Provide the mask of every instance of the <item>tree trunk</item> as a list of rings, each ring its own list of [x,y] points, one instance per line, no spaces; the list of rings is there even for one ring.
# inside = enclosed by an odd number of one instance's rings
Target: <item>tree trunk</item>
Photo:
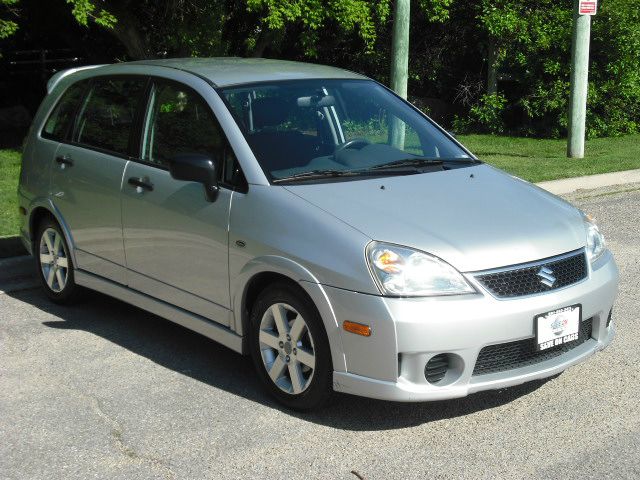
[[[126,50],[129,57],[133,60],[139,60],[152,58],[155,56],[150,54],[148,47],[139,32],[134,28],[130,26],[125,27],[117,25],[112,30],[113,35],[122,43]]]
[[[138,60],[152,58],[156,56],[152,51],[147,38],[143,35],[142,30],[137,17],[131,13],[131,5],[126,1],[121,4],[115,3],[110,9],[117,19],[116,23],[112,29],[108,29],[125,48],[128,55],[132,60]]]
[[[276,33],[266,27],[263,27],[256,41],[256,44],[250,56],[255,58],[259,58],[264,56],[265,51],[271,44]]]

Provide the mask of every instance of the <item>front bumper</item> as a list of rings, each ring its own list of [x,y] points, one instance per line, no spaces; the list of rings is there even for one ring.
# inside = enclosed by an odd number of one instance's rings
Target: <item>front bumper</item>
[[[616,298],[618,285],[618,269],[611,253],[606,253],[589,272],[587,280],[567,288],[533,296],[507,300],[496,299],[487,293],[455,297],[409,299],[389,298],[361,294],[325,287],[339,324],[347,320],[371,325],[371,337],[363,337],[342,331],[342,345],[347,372],[334,372],[334,390],[374,398],[399,401],[429,401],[462,397],[478,391],[501,388],[552,376],[604,349],[615,337],[613,322],[607,327],[607,320]],[[489,346],[534,338],[534,316],[573,304],[582,304],[582,320],[592,319],[591,338],[555,358],[521,367],[483,375],[473,373],[476,361],[482,347]],[[443,353],[455,358],[455,366],[443,381],[431,385],[425,378],[424,369],[430,358]]]

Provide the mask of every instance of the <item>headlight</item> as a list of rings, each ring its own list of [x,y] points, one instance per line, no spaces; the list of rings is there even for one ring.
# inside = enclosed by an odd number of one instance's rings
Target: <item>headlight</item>
[[[378,286],[383,294],[399,296],[433,296],[466,294],[475,293],[475,290],[456,269],[438,258],[428,254],[405,247],[377,242],[372,242],[367,246],[366,254],[369,267]]]
[[[586,249],[589,260],[593,263],[606,251],[606,245],[604,237],[600,232],[593,218],[590,215],[582,214],[585,222],[586,236]]]

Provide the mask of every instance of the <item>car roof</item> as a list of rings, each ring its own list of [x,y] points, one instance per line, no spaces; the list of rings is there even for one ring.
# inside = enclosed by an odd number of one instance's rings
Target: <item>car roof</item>
[[[312,79],[366,79],[367,77],[339,68],[315,64],[259,58],[184,58],[134,61],[109,66],[112,71],[119,66],[136,65],[145,65],[177,69],[195,74],[206,79],[218,87],[224,87],[250,83],[289,80]]]

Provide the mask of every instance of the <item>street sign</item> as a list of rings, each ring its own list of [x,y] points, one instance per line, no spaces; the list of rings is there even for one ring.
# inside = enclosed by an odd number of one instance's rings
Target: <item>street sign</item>
[[[596,15],[597,11],[597,0],[579,0],[579,14],[582,15],[592,15],[590,16]]]

